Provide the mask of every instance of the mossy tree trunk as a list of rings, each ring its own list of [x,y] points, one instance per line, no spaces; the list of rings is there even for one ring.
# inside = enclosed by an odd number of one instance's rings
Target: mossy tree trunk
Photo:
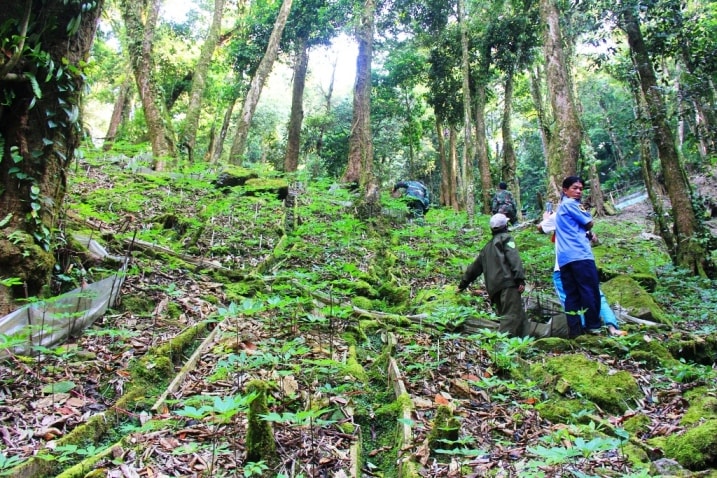
[[[637,4],[629,4],[622,7],[619,12],[620,27],[626,34],[632,58],[652,129],[654,143],[656,144],[667,191],[672,207],[674,243],[676,247],[672,255],[673,262],[677,265],[691,270],[694,274],[705,275],[711,270],[707,253],[699,235],[700,227],[692,202],[692,190],[677,150],[673,133],[668,123],[666,108],[648,50],[643,38],[638,18],[636,14]]]
[[[265,83],[271,72],[279,50],[280,42],[292,5],[292,0],[283,0],[272,30],[266,50],[252,80],[244,102],[236,133],[232,143],[229,160],[232,164],[241,165],[245,151],[250,126]]]
[[[185,122],[181,139],[184,145],[188,150],[190,164],[193,160],[193,153],[196,143],[196,133],[198,128],[203,96],[206,88],[206,80],[212,57],[219,40],[224,7],[227,0],[214,0],[214,8],[213,17],[207,37],[202,45],[199,59],[193,73],[189,104],[188,104]]]
[[[472,224],[475,216],[475,205],[473,164],[475,151],[475,145],[472,132],[472,121],[470,83],[470,66],[469,41],[466,6],[465,0],[458,0],[458,14],[460,30],[461,46],[462,53],[461,60],[463,109],[464,113],[464,147],[462,159],[462,172],[464,189],[463,193],[464,203],[469,220]]]
[[[308,41],[304,38],[296,40],[294,56],[294,77],[292,87],[292,99],[287,141],[287,147],[284,162],[284,172],[293,172],[297,171],[299,160],[300,150],[301,130],[304,116],[303,105],[303,98],[306,80],[309,56],[308,53]]]
[[[0,33],[8,42],[4,51],[15,52],[11,57],[3,56],[0,65],[0,96],[11,99],[0,107],[0,142],[2,146],[0,175],[0,279],[18,278],[24,283],[14,291],[0,284],[0,316],[10,311],[17,296],[36,295],[49,283],[55,260],[52,254],[52,229],[59,226],[59,217],[66,190],[66,171],[79,144],[82,130],[79,112],[80,95],[83,85],[82,64],[88,56],[103,5],[100,0],[87,10],[85,4],[60,0],[46,0],[41,7],[32,8],[31,0],[2,2],[4,18],[17,20],[0,24]],[[73,29],[67,28],[79,20]]]
[[[373,145],[371,133],[370,115],[371,105],[371,73],[372,69],[375,4],[374,0],[364,0],[361,11],[360,22],[356,30],[356,36],[358,43],[358,50],[356,74],[353,95],[353,115],[351,131],[349,139],[349,153],[347,167],[342,178],[344,182],[356,184],[364,194],[364,200],[367,206],[371,209],[370,205],[378,201],[377,187],[373,171]]]
[[[482,210],[483,214],[489,214],[490,210],[492,183],[490,168],[489,150],[486,135],[486,122],[485,118],[486,100],[486,87],[480,80],[476,86],[475,99],[475,108],[476,152],[480,177],[481,188]]]
[[[158,171],[164,170],[166,157],[175,155],[175,150],[172,130],[165,122],[160,99],[159,90],[153,75],[153,53],[154,35],[162,0],[152,0],[146,4],[136,0],[121,0],[120,4],[127,33],[128,52],[139,94],[142,104],[153,153],[153,168]]]
[[[566,176],[576,174],[582,139],[582,129],[572,91],[563,37],[560,25],[560,12],[556,4],[556,0],[540,0],[540,13],[543,24],[543,47],[545,59],[547,87],[554,119],[554,126],[548,138],[548,186],[547,190],[548,198],[556,203],[560,196],[562,181]]]

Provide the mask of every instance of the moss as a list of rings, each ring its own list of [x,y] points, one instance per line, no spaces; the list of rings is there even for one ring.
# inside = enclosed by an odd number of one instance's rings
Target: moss
[[[246,462],[258,462],[263,460],[271,469],[278,464],[279,457],[276,448],[276,444],[271,423],[261,418],[262,415],[268,415],[269,411],[267,403],[267,396],[270,385],[264,381],[258,380],[253,380],[246,385],[247,392],[257,394],[256,398],[250,404],[247,418],[246,447]]]
[[[259,292],[265,291],[266,285],[264,281],[258,278],[247,276],[235,281],[223,279],[225,282],[225,292],[227,301],[240,303],[245,297],[253,297]]]
[[[439,449],[451,449],[455,447],[460,435],[460,421],[454,416],[451,408],[441,404],[437,409],[436,414],[431,424],[431,429],[426,439],[430,450],[434,452]]]
[[[407,303],[410,298],[410,288],[407,286],[399,286],[392,282],[385,282],[378,288],[378,296],[390,305],[401,305]]]
[[[667,365],[676,361],[667,348],[660,341],[654,340],[649,341],[641,341],[630,353],[631,358],[635,361],[645,364],[646,367],[653,370]]]
[[[132,312],[133,315],[142,316],[150,315],[154,310],[155,306],[154,302],[145,295],[132,294],[122,296],[121,304],[118,310]]]
[[[632,315],[639,318],[654,321],[668,325],[672,325],[671,321],[648,293],[641,286],[638,282],[629,276],[625,275],[621,275],[614,278],[607,282],[602,284],[601,288],[610,303],[618,303],[627,310]]]
[[[0,241],[0,255],[3,259],[2,270],[4,278],[14,277],[20,279],[25,284],[12,287],[13,297],[42,297],[42,294],[49,295],[49,290],[45,287],[49,282],[55,263],[55,259],[53,254],[44,250],[36,244],[33,237],[25,232],[3,229],[4,234]],[[3,237],[14,237],[11,242]]]
[[[683,466],[691,470],[700,470],[717,465],[717,419],[711,419],[700,424],[688,430],[682,434],[675,434],[668,436],[664,442],[664,451],[666,456],[675,459]]]
[[[561,423],[573,421],[574,417],[582,415],[584,411],[592,412],[596,410],[595,404],[582,400],[557,397],[536,404],[535,408],[540,413],[541,417],[554,423]]]
[[[380,297],[378,293],[371,284],[364,280],[355,278],[353,279],[340,279],[332,281],[331,284],[335,290],[339,290],[348,295],[354,295],[366,297],[372,299]]]
[[[156,348],[137,360],[133,361],[130,366],[130,370],[135,378],[146,383],[151,384],[166,383],[169,377],[174,376],[174,361],[182,356],[182,352],[188,350],[198,336],[207,330],[208,322],[202,322],[186,329],[168,342],[161,345]]]
[[[701,364],[711,366],[714,362],[714,357],[717,356],[717,335],[711,335],[703,337],[697,337],[685,333],[677,332],[669,336],[665,342],[665,346],[674,357]]]
[[[372,300],[362,296],[355,296],[351,298],[351,303],[355,306],[361,309],[366,310],[371,310],[373,307],[373,302]]]
[[[282,200],[288,196],[288,184],[285,179],[273,178],[253,178],[247,180],[244,185],[244,191],[247,196],[255,196],[262,193],[271,193],[277,195],[277,199]]]
[[[705,387],[698,387],[685,393],[684,398],[688,400],[689,406],[680,423],[686,426],[694,425],[705,420],[717,420],[717,395],[715,391],[711,391]]]
[[[628,371],[618,371],[614,373],[601,363],[593,361],[582,355],[576,354],[567,354],[549,358],[542,364],[533,365],[532,371],[544,377],[546,373],[553,376],[553,383],[566,382],[566,389],[571,389],[593,402],[603,409],[611,413],[621,413],[627,410],[631,403],[643,396],[634,378]]]
[[[344,372],[349,375],[364,383],[368,382],[368,376],[366,372],[362,366],[358,363],[356,355],[356,346],[350,346],[349,348],[346,366],[344,368]]]
[[[547,337],[536,340],[533,345],[536,349],[548,352],[563,352],[574,349],[574,345],[571,341],[564,339],[556,337]]]
[[[637,414],[624,421],[623,428],[631,434],[634,435],[639,435],[643,433],[648,431],[651,423],[651,419],[647,415],[643,414]]]
[[[173,302],[169,302],[167,306],[167,314],[171,319],[175,319],[179,318],[182,312],[182,310],[177,304]]]

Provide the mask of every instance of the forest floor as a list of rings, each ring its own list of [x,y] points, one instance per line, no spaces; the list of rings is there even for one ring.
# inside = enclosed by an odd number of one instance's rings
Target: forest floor
[[[82,335],[30,358],[11,354],[0,362],[0,473],[9,476],[66,476],[149,477],[191,476],[380,477],[565,476],[716,476],[717,442],[696,434],[714,431],[717,416],[714,364],[716,285],[671,271],[665,255],[652,233],[647,203],[630,206],[597,226],[605,247],[623,246],[621,259],[604,269],[629,274],[636,262],[646,262],[661,279],[652,295],[675,325],[624,323],[627,337],[587,336],[575,340],[507,338],[490,327],[469,332],[460,326],[478,319],[489,325],[497,320],[477,283],[473,294],[454,293],[461,274],[488,236],[485,216],[474,226],[463,217],[439,208],[430,212],[423,226],[404,221],[402,202],[388,199],[381,220],[371,224],[357,219],[350,192],[319,181],[299,189],[294,210],[252,181],[230,189],[215,188],[213,174],[197,173],[180,178],[133,173],[121,167],[87,163],[77,170],[68,207],[78,228],[88,228],[117,256],[131,258],[119,302]],[[528,226],[514,232],[531,280],[531,298],[551,296],[552,245]],[[64,281],[91,280],[117,265],[80,255],[63,257]],[[693,450],[681,455],[676,437],[690,433]],[[712,353],[712,360],[696,353],[677,355],[688,346]]]

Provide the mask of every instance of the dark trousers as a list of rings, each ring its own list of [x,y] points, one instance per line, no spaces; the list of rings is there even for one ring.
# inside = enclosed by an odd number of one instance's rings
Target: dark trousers
[[[500,318],[499,331],[514,337],[523,337],[527,323],[527,316],[523,307],[521,294],[516,287],[508,287],[495,294],[490,300],[495,307],[496,313]]]
[[[568,322],[570,336],[575,337],[582,334],[583,330],[579,314],[584,310],[585,330],[599,329],[602,323],[599,317],[600,305],[599,277],[596,265],[594,260],[573,261],[560,267],[560,273],[565,294],[565,310]]]

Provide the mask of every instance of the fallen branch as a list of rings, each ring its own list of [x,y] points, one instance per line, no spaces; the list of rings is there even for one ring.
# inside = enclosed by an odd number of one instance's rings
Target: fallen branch
[[[154,251],[172,256],[181,259],[183,261],[201,268],[209,268],[221,270],[230,270],[217,262],[176,252],[171,249],[145,241],[134,239],[136,240],[125,239],[124,241],[126,245],[145,250]]]

